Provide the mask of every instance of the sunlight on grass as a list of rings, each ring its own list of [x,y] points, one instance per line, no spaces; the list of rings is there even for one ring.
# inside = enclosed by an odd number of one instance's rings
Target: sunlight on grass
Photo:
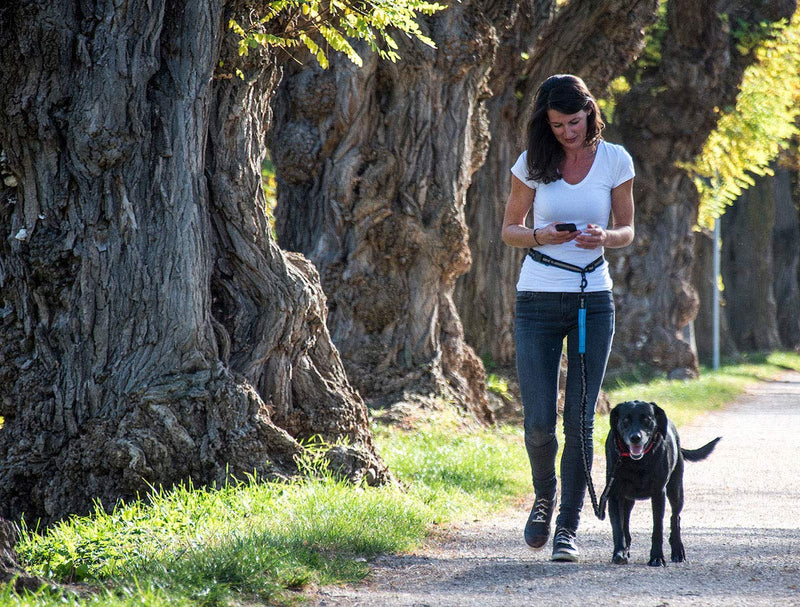
[[[800,371],[800,353],[779,352],[766,355],[752,355],[744,362],[724,365],[718,370],[703,369],[699,378],[692,380],[675,380],[659,379],[645,384],[623,385],[607,390],[612,404],[635,399],[655,402],[665,409],[670,418],[679,426],[694,419],[699,413],[716,410],[731,402],[744,393],[750,385],[760,381],[771,381],[787,370]]]
[[[437,413],[427,420],[416,420],[413,430],[374,424],[376,446],[398,481],[380,488],[347,485],[316,469],[317,476],[288,483],[246,482],[216,489],[186,487],[154,492],[152,496],[106,512],[99,506],[91,516],[71,518],[40,535],[26,529],[16,551],[25,569],[58,582],[86,582],[81,595],[44,590],[34,595],[17,596],[8,586],[0,587],[0,605],[100,605],[117,606],[273,604],[293,604],[303,595],[293,592],[317,585],[358,581],[368,573],[367,559],[378,554],[408,551],[419,545],[436,524],[490,515],[530,494],[530,475],[520,427],[469,427],[453,412]],[[609,392],[612,404],[631,399],[653,400],[665,408],[678,426],[734,400],[756,381],[770,381],[788,369],[800,371],[800,354],[775,352],[712,372],[704,369],[699,379],[688,381],[655,380],[645,384],[618,385]],[[596,449],[601,450],[608,430],[608,416],[597,416],[594,432]]]
[[[139,604],[163,604],[164,597],[181,597],[191,604],[217,605],[241,594],[263,601],[280,602],[286,598],[285,589],[301,589],[311,585],[360,580],[368,571],[364,559],[378,554],[407,551],[424,540],[432,524],[488,513],[526,489],[527,467],[519,429],[479,429],[456,432],[445,423],[416,432],[376,427],[376,442],[400,483],[381,487],[354,487],[327,476],[287,483],[242,483],[217,490],[180,487],[106,512],[100,507],[89,517],[76,517],[54,526],[44,536],[25,530],[17,552],[28,571],[57,580],[99,582],[113,579],[123,594],[113,600],[125,604],[124,588],[140,588],[150,598]],[[51,604],[44,594],[34,604]],[[106,595],[104,604],[116,604]]]
[[[437,523],[452,518],[475,517],[509,504],[530,487],[530,473],[520,428],[504,427],[491,430],[456,431],[431,425],[410,432],[380,428],[374,429],[379,451],[390,468],[407,487],[410,493],[432,508],[437,514]]]
[[[62,580],[95,582],[114,578],[126,585],[143,586],[153,591],[160,589],[207,604],[221,604],[234,593],[243,593],[265,600],[275,600],[285,589],[302,588],[311,583],[359,580],[366,572],[366,565],[354,557],[406,550],[423,537],[434,514],[396,487],[358,489],[330,477],[288,483],[246,483],[217,490],[182,487],[106,512],[99,508],[89,517],[77,517],[55,526],[42,536],[26,531],[18,549],[21,562],[33,573]]]

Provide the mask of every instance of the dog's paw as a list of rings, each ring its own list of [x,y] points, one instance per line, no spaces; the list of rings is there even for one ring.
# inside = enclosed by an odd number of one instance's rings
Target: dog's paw
[[[628,564],[629,560],[629,552],[625,551],[620,550],[620,551],[615,552],[612,558],[612,563],[620,565],[624,564]]]
[[[686,556],[684,547],[682,543],[677,544],[672,546],[671,555],[671,561],[677,563],[685,562]]]
[[[666,563],[665,559],[663,555],[657,556],[652,556],[648,564],[648,565],[652,567],[666,567]]]

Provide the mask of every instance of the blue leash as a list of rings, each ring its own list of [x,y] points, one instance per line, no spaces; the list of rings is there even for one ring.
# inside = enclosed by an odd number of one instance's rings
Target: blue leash
[[[589,457],[586,447],[587,432],[586,427],[587,393],[587,380],[585,356],[586,348],[586,295],[585,290],[588,284],[586,275],[601,266],[605,261],[602,255],[583,268],[579,266],[558,260],[548,256],[534,249],[530,249],[528,255],[536,262],[581,274],[578,319],[578,350],[581,366],[581,446],[584,471],[590,496],[595,514],[602,521],[605,517],[605,506],[609,485],[598,503],[591,476]]]

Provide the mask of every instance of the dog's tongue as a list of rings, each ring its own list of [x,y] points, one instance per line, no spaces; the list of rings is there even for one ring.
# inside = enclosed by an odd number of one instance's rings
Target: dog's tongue
[[[633,459],[640,459],[643,455],[644,449],[644,445],[640,444],[630,445],[630,454]]]

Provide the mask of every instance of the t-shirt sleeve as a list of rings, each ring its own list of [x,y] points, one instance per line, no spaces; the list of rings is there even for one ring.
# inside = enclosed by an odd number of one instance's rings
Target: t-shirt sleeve
[[[529,179],[528,180],[527,158],[527,151],[523,151],[520,155],[511,169],[511,173],[530,188],[535,190],[538,187],[536,182]]]
[[[616,168],[613,184],[614,188],[629,180],[635,176],[635,173],[632,156],[621,146],[615,146],[617,151]]]

